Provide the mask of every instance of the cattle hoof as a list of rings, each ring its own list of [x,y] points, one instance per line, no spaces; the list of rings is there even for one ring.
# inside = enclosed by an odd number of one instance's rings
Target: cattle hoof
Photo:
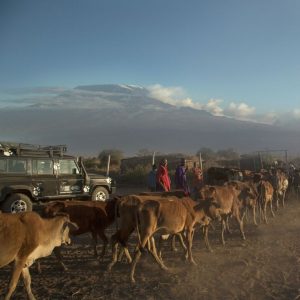
[[[65,272],[69,271],[68,270],[68,269],[64,264],[62,267],[62,271]]]
[[[197,266],[197,264],[194,260],[190,260],[190,263],[195,266]]]
[[[112,269],[113,265],[111,264],[109,264],[106,270],[107,273],[110,273]]]
[[[133,284],[137,283],[136,282],[134,278],[131,278],[131,283]]]

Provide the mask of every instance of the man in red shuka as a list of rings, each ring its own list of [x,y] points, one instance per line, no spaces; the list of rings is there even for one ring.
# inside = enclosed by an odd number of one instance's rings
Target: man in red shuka
[[[161,160],[159,167],[157,171],[156,178],[157,191],[170,191],[171,184],[170,179],[168,174],[167,163],[167,159],[162,159],[164,160]]]

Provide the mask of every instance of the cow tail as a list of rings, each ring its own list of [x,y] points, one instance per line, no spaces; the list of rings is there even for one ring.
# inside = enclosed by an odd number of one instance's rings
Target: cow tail
[[[136,229],[138,238],[139,248],[141,247],[141,237],[139,227],[140,223],[139,216],[139,208],[138,206],[135,210],[135,217]]]
[[[116,223],[115,221],[116,225],[116,233],[118,230],[118,213],[119,205],[119,201],[117,201],[115,205],[115,209],[114,207],[115,211],[115,217]]]

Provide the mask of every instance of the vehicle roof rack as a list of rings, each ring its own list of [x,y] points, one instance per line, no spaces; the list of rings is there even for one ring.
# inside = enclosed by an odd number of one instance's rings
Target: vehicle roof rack
[[[49,155],[50,157],[57,156],[63,156],[64,154],[67,150],[67,146],[65,145],[44,145],[46,146],[32,144],[20,143],[8,142],[4,142],[0,141],[0,153],[2,152],[3,155],[8,156],[13,156],[11,155],[20,156],[36,155],[38,156],[45,155]]]

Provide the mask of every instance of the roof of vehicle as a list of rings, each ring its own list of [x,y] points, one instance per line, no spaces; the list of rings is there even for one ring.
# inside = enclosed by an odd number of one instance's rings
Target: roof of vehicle
[[[34,156],[39,157],[54,157],[58,158],[61,157],[70,158],[73,156],[66,156],[65,153],[67,150],[67,146],[65,145],[50,145],[44,146],[32,144],[18,143],[8,142],[4,142],[0,141],[0,155],[3,156],[13,156],[30,157]]]

